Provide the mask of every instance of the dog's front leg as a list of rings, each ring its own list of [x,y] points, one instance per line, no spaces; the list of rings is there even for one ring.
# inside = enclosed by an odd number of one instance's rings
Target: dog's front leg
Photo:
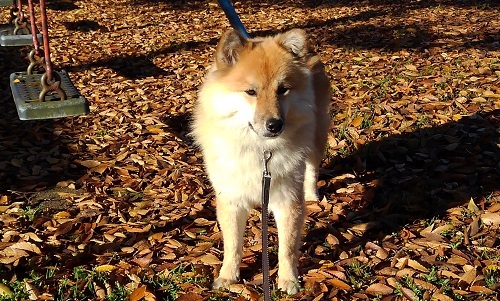
[[[304,180],[304,194],[305,200],[310,201],[318,201],[318,192],[317,185],[319,169],[319,165],[321,160],[321,157],[312,152],[306,160],[305,164],[306,164]]]
[[[305,205],[303,201],[291,200],[289,202],[281,203],[272,209],[278,230],[278,238],[279,242],[278,251],[278,259],[279,263],[278,276],[278,288],[289,294],[294,294],[298,292],[300,288],[298,277],[298,256],[304,219]]]
[[[223,256],[223,263],[219,273],[219,277],[213,282],[213,289],[228,288],[230,284],[236,283],[239,279],[240,269],[239,269],[242,256],[242,249],[243,239],[246,223],[247,215],[248,213],[246,209],[240,206],[234,204],[229,204],[223,200],[217,200],[217,217],[223,236],[224,253]]]

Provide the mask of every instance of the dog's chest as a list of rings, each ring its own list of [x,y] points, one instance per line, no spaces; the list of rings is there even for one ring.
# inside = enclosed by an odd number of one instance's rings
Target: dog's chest
[[[264,156],[262,148],[258,147],[247,147],[236,146],[232,147],[220,147],[215,155],[207,161],[207,167],[211,181],[217,193],[225,199],[234,200],[243,200],[251,204],[255,205],[260,202],[262,187],[262,177],[264,169]],[[271,186],[271,194],[281,198],[282,190],[292,192],[302,185],[304,170],[304,161],[302,153],[298,150],[289,150],[285,148],[273,151],[268,167],[272,177]]]

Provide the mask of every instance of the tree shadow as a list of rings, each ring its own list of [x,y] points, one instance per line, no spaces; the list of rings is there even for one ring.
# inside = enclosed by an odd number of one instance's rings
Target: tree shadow
[[[156,5],[160,4],[167,5],[170,9],[187,11],[192,10],[199,9],[208,5],[208,1],[202,0],[190,0],[186,1],[182,0],[128,0],[129,4],[138,6],[143,5]]]
[[[304,252],[315,258],[337,260],[338,252],[361,246],[368,241],[372,241],[399,231],[405,226],[418,220],[437,218],[449,209],[466,203],[472,198],[477,201],[487,201],[489,197],[500,189],[500,153],[498,147],[500,140],[500,109],[489,112],[481,112],[441,126],[421,129],[399,135],[393,135],[378,141],[369,142],[355,153],[345,158],[338,159],[329,168],[335,168],[335,175],[354,173],[357,179],[365,188],[361,198],[352,200],[349,206],[350,212],[324,227],[309,230],[305,239]],[[327,199],[341,201],[350,197],[346,192],[351,179],[334,180],[333,176],[326,176],[322,179],[330,182],[329,186],[322,192],[327,194]],[[313,252],[315,247],[324,242],[329,233],[340,239],[339,247],[333,251],[319,256]],[[367,232],[350,240],[344,239],[341,233],[356,224],[367,224],[373,226]]]
[[[193,138],[189,135],[190,129],[190,124],[192,120],[192,115],[189,113],[183,113],[185,114],[171,115],[173,114],[165,115],[160,118],[161,122],[165,123],[168,127],[172,129],[172,132],[177,133],[178,137],[179,138],[189,144],[193,144]]]
[[[386,16],[403,17],[410,9],[418,9],[422,7],[399,6],[399,7],[382,8],[378,7],[352,15],[337,18],[323,19],[311,19],[284,27],[279,30],[284,31],[296,28],[306,29],[316,36],[323,37],[319,43],[341,47],[352,47],[358,49],[385,49],[391,51],[397,51],[403,49],[416,49],[421,50],[438,46],[450,49],[475,48],[489,50],[500,50],[500,34],[492,25],[489,29],[483,27],[477,30],[464,33],[459,33],[443,31],[437,32],[431,29],[432,24],[423,22],[410,22],[389,24],[379,21],[374,24],[366,22],[376,18]],[[263,36],[277,34],[276,30],[249,32],[256,36]],[[359,24],[350,25],[354,22],[363,22]]]
[[[70,11],[80,8],[73,2],[76,2],[76,0],[61,0],[53,1],[55,0],[50,0],[48,1],[47,2],[47,7],[50,9],[58,11]]]
[[[28,192],[55,186],[59,181],[71,181],[79,178],[82,174],[78,167],[72,165],[73,158],[71,148],[72,137],[65,133],[63,123],[57,120],[20,121],[17,114],[15,103],[12,96],[8,80],[0,82],[1,95],[0,100],[2,107],[0,111],[0,193],[7,196],[13,192]],[[0,52],[0,57],[9,58],[9,60],[3,60],[0,64],[0,73],[7,79],[11,73],[22,71],[27,68],[27,61],[23,59],[31,49],[17,47],[11,48],[1,47]]]
[[[146,55],[129,54],[97,60],[91,62],[86,64],[67,66],[66,70],[75,72],[84,69],[89,69],[97,67],[104,67],[111,68],[119,74],[130,79],[138,79],[155,76],[167,76],[175,74],[172,70],[166,70],[159,67],[153,63],[152,58],[163,55],[176,52],[183,49],[186,50],[201,49],[217,43],[217,39],[213,38],[208,41],[191,41],[180,43],[173,43],[168,46],[151,52]]]
[[[500,48],[499,40],[500,36],[497,30],[491,25],[489,29],[478,23],[478,30],[457,34],[453,32],[442,31],[438,32],[431,29],[433,22],[437,24],[442,21],[424,22],[419,21],[387,24],[385,20],[381,21],[374,20],[374,24],[366,22],[379,17],[391,17],[395,20],[402,18],[413,10],[444,6],[465,7],[474,7],[478,12],[485,11],[494,11],[500,5],[498,1],[490,0],[478,1],[456,0],[407,1],[389,0],[355,1],[321,1],[303,0],[289,5],[314,9],[320,6],[335,7],[355,6],[358,2],[370,8],[356,14],[347,16],[316,19],[310,19],[283,27],[280,32],[294,28],[301,28],[309,30],[319,37],[328,37],[320,42],[340,47],[355,47],[361,49],[372,49],[377,48],[395,51],[402,49],[425,49],[436,46],[446,46],[451,49],[464,48],[477,48],[491,50]],[[257,36],[276,34],[277,30],[251,31],[251,24],[247,24],[250,34]],[[244,3],[240,9],[243,14],[246,10],[245,5],[250,7],[272,3],[274,1],[265,1],[260,3]],[[350,24],[354,22],[364,22],[361,24]],[[448,17],[443,16],[443,20]]]
[[[441,6],[471,7],[475,7],[488,9],[492,7],[496,7],[500,5],[496,0],[481,0],[477,1],[463,0],[431,0],[425,1],[403,0],[351,0],[323,0],[319,1],[311,0],[302,0],[297,3],[300,3],[306,7],[331,6],[335,7],[348,5],[353,6],[359,4],[392,6],[392,8],[405,7],[409,9],[423,8]]]
[[[399,232],[407,225],[425,219],[430,220],[439,218],[449,209],[465,204],[472,198],[478,203],[486,200],[500,189],[500,153],[498,147],[500,143],[500,109],[488,112],[483,112],[435,127],[423,127],[407,133],[392,135],[383,139],[369,142],[347,157],[334,159],[330,166],[323,166],[332,173],[321,175],[320,180],[328,183],[319,192],[332,204],[349,201],[346,212],[332,212],[337,214],[335,221],[328,222],[329,218],[321,215],[330,211],[311,213],[312,219],[317,219],[325,226],[307,229],[302,250],[305,259],[302,263],[301,274],[305,274],[309,269],[317,267],[314,262],[325,260],[337,261],[340,252],[354,249],[363,245],[370,241],[376,241],[388,235]],[[261,256],[258,252],[250,257],[242,259],[241,274],[243,279],[251,279],[261,268]],[[190,118],[188,114],[166,118],[162,121],[179,133],[185,133]],[[369,224],[369,229],[361,235],[353,235],[349,240],[341,234],[357,224]],[[318,255],[315,251],[316,247],[323,246],[330,234],[339,239],[339,244]],[[270,219],[271,246],[277,247],[278,241],[274,219]],[[365,190],[355,192],[356,198],[350,198],[348,192],[352,183],[358,183]],[[270,252],[270,266],[275,267],[278,259],[276,253]],[[206,219],[208,215],[215,220],[215,208],[206,208],[212,214],[202,214]],[[336,178],[345,174],[355,175],[355,178]],[[252,227],[260,228],[261,224],[254,221]]]
[[[430,0],[426,1],[404,0],[328,0],[304,0],[292,1],[270,0],[255,2],[238,2],[232,1],[237,11],[245,12],[245,8],[250,7],[260,7],[274,5],[290,6],[314,9],[322,6],[331,7],[354,6],[359,4],[368,5],[381,5],[395,7],[405,7],[409,9],[442,6],[471,7],[485,8],[486,9],[500,6],[497,0],[481,0],[477,1],[463,0]],[[129,5],[142,5],[167,4],[170,8],[178,10],[189,10],[198,9],[206,6],[211,1],[201,0],[190,0],[186,1],[178,0],[129,0]]]
[[[417,23],[410,24],[382,25],[362,24],[340,30],[328,30],[329,36],[325,42],[331,45],[335,45],[341,47],[353,47],[359,49],[385,49],[391,51],[398,51],[404,49],[408,49],[423,50],[438,46],[452,50],[464,48],[472,48],[490,50],[500,49],[500,45],[498,41],[499,36],[498,32],[476,31],[465,34],[458,34],[442,32],[436,33],[426,25]],[[313,27],[324,26],[327,24],[317,24]]]
[[[98,22],[90,20],[78,20],[80,21],[66,22],[62,22],[62,23],[66,28],[67,30],[72,31],[88,32],[95,31],[105,31],[107,30],[105,26],[100,25]]]
[[[302,28],[310,31],[313,36],[322,37],[317,43],[341,47],[353,47],[359,49],[385,49],[391,51],[397,51],[403,49],[411,49],[422,50],[436,46],[445,47],[450,49],[475,48],[493,50],[500,48],[498,31],[481,29],[458,34],[443,32],[436,32],[431,29],[429,24],[422,22],[387,24],[381,23],[371,24],[366,22],[379,17],[388,16],[401,17],[411,10],[442,5],[471,6],[478,7],[489,10],[498,5],[495,1],[486,0],[474,5],[469,4],[470,1],[403,1],[381,0],[368,2],[373,8],[352,15],[322,19],[310,19],[286,26],[277,30],[270,30],[250,31],[253,36],[264,36],[295,28]],[[154,76],[166,76],[174,74],[171,70],[161,69],[152,62],[151,58],[175,52],[181,50],[199,50],[216,44],[219,38],[211,38],[203,41],[185,41],[161,47],[145,55],[127,54],[104,58],[87,64],[75,65],[68,67],[69,71],[75,71],[97,67],[109,67],[121,75],[131,79],[137,79]],[[103,30],[102,26],[91,21],[83,21],[64,24],[68,29],[84,31]],[[187,10],[200,5],[206,5],[205,1],[164,1]],[[303,1],[294,5],[332,5],[341,6],[352,5],[344,1]],[[131,1],[132,5],[153,5],[150,0]],[[242,3],[242,11],[245,5],[261,5],[253,3]],[[363,22],[363,24],[350,24],[354,22]]]
[[[156,66],[148,55],[125,55],[118,57],[114,57],[99,61],[95,61],[91,63],[78,66],[71,66],[66,69],[71,70],[90,69],[94,67],[107,67],[112,69],[119,74],[129,79],[140,79],[153,76],[165,76],[172,75],[173,71],[166,70]]]

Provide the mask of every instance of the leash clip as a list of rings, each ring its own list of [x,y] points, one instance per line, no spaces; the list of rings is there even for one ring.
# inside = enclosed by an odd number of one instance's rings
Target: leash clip
[[[268,164],[272,156],[272,152],[270,151],[264,150],[263,153],[263,161],[264,167],[263,176],[268,177],[272,176],[271,175],[268,168]]]

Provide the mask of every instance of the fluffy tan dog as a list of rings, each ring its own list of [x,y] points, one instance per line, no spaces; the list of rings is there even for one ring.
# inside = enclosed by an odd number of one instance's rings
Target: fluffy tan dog
[[[219,276],[213,283],[213,288],[225,288],[239,280],[239,267],[242,255],[242,244],[249,210],[261,204],[261,186],[264,150],[272,152],[269,169],[272,176],[269,207],[274,216],[278,228],[279,252],[278,288],[290,294],[296,293],[300,288],[298,276],[298,257],[305,212],[305,200],[316,200],[318,168],[324,152],[329,124],[328,106],[330,99],[330,85],[319,58],[308,51],[306,34],[303,30],[295,29],[272,37],[245,39],[235,31],[229,31],[223,34],[216,51],[216,62],[209,71],[199,93],[198,101],[194,111],[192,133],[196,142],[201,148],[209,177],[216,193],[217,203],[217,218],[222,230],[224,245],[224,257]]]

